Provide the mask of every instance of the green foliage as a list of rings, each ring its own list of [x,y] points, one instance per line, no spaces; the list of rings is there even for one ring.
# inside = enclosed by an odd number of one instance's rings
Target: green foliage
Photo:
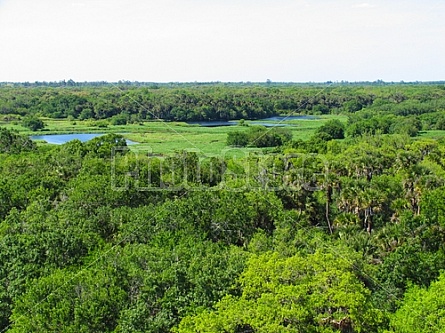
[[[108,134],[101,136],[97,137],[89,141],[84,145],[86,150],[88,154],[103,158],[111,158],[116,155],[120,155],[124,154],[128,152],[126,141],[121,135],[113,134]]]
[[[440,187],[425,194],[423,206],[423,213],[427,219],[433,223],[438,224],[442,227],[445,227],[445,208],[444,204],[445,200],[445,187]]]
[[[38,118],[35,116],[27,116],[29,117],[25,117],[22,121],[22,125],[32,131],[37,131],[42,129],[46,126],[45,125],[42,120]]]
[[[167,120],[259,118],[277,113],[348,113],[347,138],[342,140],[343,124],[325,119],[291,121],[294,127],[268,129],[257,125],[208,129],[182,124],[155,122],[107,128],[105,132],[130,129],[131,137],[150,145],[156,141],[160,150],[147,155],[141,147],[128,148],[122,135],[104,135],[85,143],[76,140],[60,146],[36,144],[14,132],[0,128],[0,329],[15,332],[246,332],[325,332],[442,331],[441,299],[445,261],[445,141],[410,136],[440,125],[445,90],[435,85],[360,86],[230,85],[186,85],[126,87],[118,91],[109,87],[77,87],[72,81],[57,89],[38,87],[0,89],[0,110],[7,127],[20,116],[46,115],[53,118],[92,119],[72,127],[71,121],[47,120],[49,131],[59,126],[65,132],[117,121],[136,122],[158,117]],[[250,147],[234,149],[224,157],[214,148],[201,152],[180,150],[191,147],[181,134],[198,137],[202,145],[223,148],[226,135],[229,145]],[[170,141],[172,125],[179,135],[176,141]],[[279,147],[267,150],[251,147]],[[300,140],[291,141],[292,134]]]
[[[118,115],[114,116],[110,119],[112,125],[126,125],[128,121],[128,116],[123,114]]]
[[[18,302],[11,317],[14,324],[10,332],[34,332],[38,331],[57,332],[62,328],[64,332],[112,332],[116,324],[117,317],[125,302],[127,296],[125,290],[122,289],[122,280],[112,267],[101,267],[101,269],[87,269],[79,272],[57,271],[47,277],[38,280]]]
[[[393,116],[384,116],[376,117],[368,116],[368,114],[363,114],[362,116],[358,115],[354,117],[349,117],[348,126],[347,131],[349,135],[354,137],[359,136],[368,135],[383,134],[387,134],[391,132],[391,126],[397,122]]]
[[[89,108],[84,108],[79,115],[79,119],[82,120],[92,119],[94,116],[94,111]]]
[[[437,281],[433,282],[428,289],[412,286],[405,295],[402,305],[391,318],[391,326],[394,332],[402,332],[406,333],[417,332],[443,332],[445,325],[445,276],[443,273]]]
[[[344,132],[345,128],[343,124],[338,120],[330,120],[323,125],[317,130],[315,135],[320,136],[321,140],[328,141],[334,139],[343,139],[344,137]]]
[[[173,325],[177,325],[181,317],[194,312],[198,309],[210,307],[219,299],[229,291],[230,285],[244,267],[245,255],[240,251],[234,248],[226,249],[218,245],[205,242],[195,243],[197,239],[184,239],[173,249],[148,247],[139,245],[126,248],[123,253],[130,286],[130,294],[131,300],[127,309],[122,312],[116,332],[167,332]]]
[[[230,146],[243,147],[247,146],[256,147],[275,147],[283,145],[288,142],[292,139],[292,134],[289,129],[279,128],[268,129],[263,126],[250,126],[247,132],[243,131],[236,131],[228,133],[226,144]]]
[[[350,261],[333,253],[318,252],[305,256],[298,254],[289,258],[282,258],[276,253],[269,253],[251,258],[239,281],[242,291],[241,297],[225,296],[215,307],[215,311],[205,311],[197,315],[184,318],[176,332],[239,332],[243,331],[264,332],[375,332],[377,327],[383,319],[382,314],[369,303],[369,293],[353,272],[353,267]]]
[[[4,114],[24,115],[40,113],[45,116],[53,118],[64,118],[71,116],[76,119],[105,119],[121,114],[137,115],[139,120],[152,119],[161,119],[183,121],[195,120],[258,119],[279,114],[292,114],[296,112],[304,114],[328,114],[344,112],[352,115],[369,111],[374,114],[385,113],[401,117],[414,116],[423,116],[445,109],[444,91],[440,86],[431,84],[336,84],[332,85],[296,84],[276,84],[272,86],[265,84],[158,84],[154,86],[142,83],[126,84],[121,90],[107,83],[95,84],[40,83],[25,87],[2,87],[0,94],[0,112]]]
[[[420,120],[416,118],[407,118],[409,119],[404,119],[393,124],[391,132],[397,134],[404,134],[408,135],[412,137],[417,136],[418,132],[422,129],[422,124]]]
[[[4,153],[15,154],[22,152],[28,151],[32,151],[36,149],[36,146],[34,142],[28,138],[25,137],[3,128],[0,128],[0,153]]]
[[[236,132],[229,132],[227,136],[226,145],[230,146],[239,147],[244,147],[248,145],[249,141],[249,137],[248,133],[239,131],[234,131]]]
[[[165,332],[178,322],[179,318],[198,309],[211,306],[220,298],[227,293],[234,279],[244,267],[245,255],[235,248],[225,248],[217,244],[202,242],[195,243],[200,239],[184,239],[172,247],[167,242],[159,247],[154,244],[150,246],[140,244],[128,245],[120,249],[109,249],[98,258],[92,258],[95,266],[72,272],[56,270],[53,274],[38,280],[18,301],[12,316],[13,321],[12,332],[40,331],[57,332],[62,326],[64,331],[107,332]]]

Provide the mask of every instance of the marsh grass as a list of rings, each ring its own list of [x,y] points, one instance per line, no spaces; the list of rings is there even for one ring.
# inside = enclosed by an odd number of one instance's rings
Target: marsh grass
[[[419,133],[419,137],[423,138],[440,139],[445,137],[445,131],[441,130],[430,130],[428,131],[422,131]]]
[[[205,127],[178,122],[150,121],[136,124],[118,125],[109,125],[106,120],[100,121],[88,121],[42,118],[46,126],[43,131],[32,132],[18,124],[8,123],[0,123],[1,126],[16,130],[25,135],[50,134],[95,133],[120,133],[126,138],[140,144],[130,146],[132,151],[158,154],[169,153],[181,150],[194,150],[210,155],[218,155],[230,148],[226,146],[227,134],[233,131],[247,131],[249,127],[265,121],[246,121],[247,126],[235,126]],[[330,119],[338,119],[343,122],[347,122],[347,116],[336,116],[322,116],[316,119],[309,119],[287,120],[281,122],[273,121],[266,121],[270,123],[292,125],[285,127],[291,130],[294,139],[308,140],[320,126]],[[250,148],[241,148],[245,152],[259,150]]]

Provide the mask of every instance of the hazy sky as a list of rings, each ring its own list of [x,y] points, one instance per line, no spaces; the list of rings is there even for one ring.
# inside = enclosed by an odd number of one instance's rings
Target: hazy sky
[[[0,81],[55,81],[72,79],[76,81],[120,80],[165,82],[174,81],[290,81],[296,82],[317,81],[363,80],[406,81],[445,80],[445,1],[441,0],[306,0],[84,0],[0,0]]]

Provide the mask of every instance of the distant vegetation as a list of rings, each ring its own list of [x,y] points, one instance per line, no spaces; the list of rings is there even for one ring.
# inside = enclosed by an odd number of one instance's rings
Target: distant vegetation
[[[264,147],[275,147],[283,145],[291,141],[292,137],[292,133],[289,129],[281,128],[276,128],[268,129],[263,126],[252,126],[246,131],[236,131],[228,133],[227,141],[227,145],[230,146],[243,147],[248,146],[261,148]]]
[[[25,127],[31,130],[32,131],[37,131],[42,129],[46,126],[45,125],[41,119],[34,115],[28,115],[23,119],[22,124]]]
[[[349,114],[355,116],[350,120],[356,125],[353,134],[376,131],[387,132],[409,132],[416,127],[416,119],[423,121],[428,128],[442,128],[445,123],[445,89],[443,84],[431,85],[326,85],[322,86],[302,85],[216,85],[175,86],[171,87],[167,85],[142,87],[128,85],[91,87],[87,86],[41,87],[1,87],[0,92],[0,114],[21,115],[34,115],[54,118],[89,119],[110,119],[117,124],[154,119],[174,120],[178,121],[244,119],[257,119],[279,114]],[[440,111],[435,121],[428,114]],[[377,121],[381,117],[385,117],[386,127]],[[403,119],[408,123],[398,124]]]

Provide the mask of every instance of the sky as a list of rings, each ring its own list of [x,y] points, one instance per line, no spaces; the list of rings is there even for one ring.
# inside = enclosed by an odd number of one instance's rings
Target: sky
[[[445,0],[198,0],[0,0],[0,82],[49,81],[72,80],[80,82],[91,81],[200,82],[220,81],[225,82],[264,82],[268,80],[279,82],[373,81],[432,81],[445,80]]]

